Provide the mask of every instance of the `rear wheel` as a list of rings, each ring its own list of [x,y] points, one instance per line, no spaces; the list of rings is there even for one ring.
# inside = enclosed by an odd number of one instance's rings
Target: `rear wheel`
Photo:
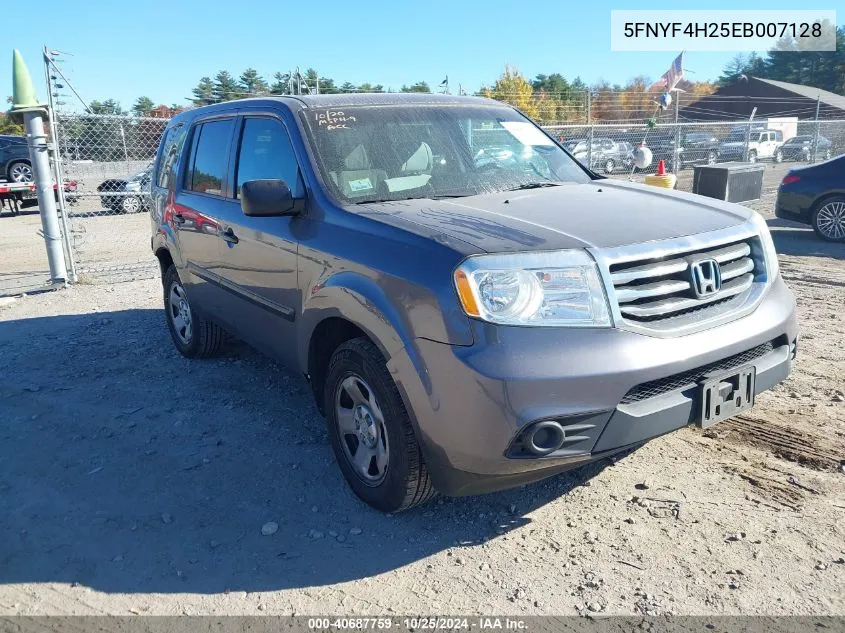
[[[18,161],[10,164],[8,168],[8,177],[11,182],[32,182],[34,178],[32,168],[28,161]]]
[[[748,155],[748,162],[751,163],[756,163],[757,161],[757,155],[756,151],[752,150],[751,150]]]
[[[329,364],[323,397],[330,430],[331,444],[341,471],[356,495],[371,506],[385,512],[397,512],[425,502],[435,495],[422,453],[403,402],[377,347],[366,338],[356,338],[342,344],[334,353]]]
[[[781,163],[783,160],[783,153],[781,150],[777,150],[774,155],[774,162],[777,163]]]
[[[141,209],[141,203],[139,198],[135,196],[125,196],[120,203],[120,210],[124,213],[138,213]]]
[[[167,324],[173,341],[179,352],[183,355],[190,358],[198,358],[211,356],[217,353],[222,345],[223,337],[223,329],[199,315],[191,305],[187,294],[174,265],[171,265],[164,274],[164,304]]]
[[[610,174],[612,174],[615,168],[615,161],[612,159],[607,159],[604,163],[604,169],[605,173]]]
[[[717,153],[713,151],[712,151],[708,153],[707,157],[707,161],[706,161],[708,165],[712,165],[716,164],[717,160]]]
[[[845,197],[840,196],[836,196],[822,201],[813,212],[812,219],[812,225],[814,230],[818,236],[827,241],[836,242],[845,242]]]

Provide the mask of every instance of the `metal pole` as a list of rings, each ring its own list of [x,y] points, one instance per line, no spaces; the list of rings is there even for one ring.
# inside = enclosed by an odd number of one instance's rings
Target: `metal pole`
[[[681,158],[680,153],[680,140],[681,130],[679,124],[679,100],[676,97],[674,111],[674,145],[673,150],[672,173],[676,173],[680,171]]]
[[[586,93],[586,121],[588,125],[591,123],[591,95],[588,90]]]
[[[820,130],[819,113],[820,115],[820,94],[817,98],[817,101],[815,115],[815,123],[814,136],[812,146],[812,152],[810,162],[813,163],[816,161],[817,155],[818,142]]]
[[[749,147],[750,143],[751,129],[754,117],[756,113],[757,107],[755,106],[752,110],[748,121],[747,126],[745,137],[744,157],[744,161],[748,163],[749,157]]]
[[[129,160],[128,157],[127,145],[126,144],[124,127],[122,121],[119,121],[120,131],[124,153],[125,161],[128,165]]]
[[[46,245],[51,279],[53,283],[66,283],[67,273],[62,245],[62,240],[49,165],[47,138],[44,130],[42,114],[38,112],[24,112],[24,124],[27,137],[42,226],[43,235]]]
[[[42,225],[42,233],[45,240],[51,279],[54,284],[64,284],[67,280],[67,271],[61,242],[62,238],[58,219],[49,160],[47,138],[44,130],[43,119],[47,109],[45,105],[38,103],[30,74],[18,50],[13,51],[13,95],[10,116],[23,118]]]
[[[68,221],[68,208],[64,188],[64,179],[61,161],[62,157],[59,148],[59,130],[55,115],[50,78],[50,60],[47,47],[45,45],[44,50],[45,77],[48,93],[48,121],[53,140],[53,162],[54,179],[57,185],[58,205],[60,212],[61,230],[66,257],[66,261],[69,268],[69,282],[76,283],[78,278],[75,266],[74,255],[70,238],[70,229]]]

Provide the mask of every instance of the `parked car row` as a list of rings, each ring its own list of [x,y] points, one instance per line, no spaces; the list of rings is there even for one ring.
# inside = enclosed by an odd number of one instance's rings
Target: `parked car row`
[[[810,161],[814,154],[817,161],[828,160],[835,153],[833,141],[818,135],[813,153],[814,135],[799,135],[784,141],[782,131],[759,128],[752,129],[750,134],[745,126],[735,128],[722,140],[709,131],[683,131],[676,140],[674,132],[651,133],[646,136],[644,145],[652,151],[654,162],[664,160],[669,171],[677,171],[689,166],[722,162],[756,162],[760,160],[769,160],[779,163],[785,160],[800,161]],[[630,169],[633,163],[632,154],[634,145],[643,145],[602,135],[602,137],[561,139],[563,145],[575,158],[595,171],[600,171],[609,174]]]

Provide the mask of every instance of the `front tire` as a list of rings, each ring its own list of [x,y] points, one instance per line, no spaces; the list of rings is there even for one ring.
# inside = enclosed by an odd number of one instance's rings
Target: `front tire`
[[[355,494],[366,503],[383,512],[398,512],[425,502],[436,495],[407,411],[379,350],[371,341],[365,338],[356,338],[341,344],[330,359],[323,395],[332,447],[342,473]]]
[[[775,153],[774,158],[774,162],[777,163],[781,163],[783,160],[783,152],[779,150]]]
[[[750,151],[748,157],[748,162],[753,164],[757,162],[757,155],[756,151]]]
[[[184,356],[190,358],[202,358],[215,355],[222,345],[224,332],[219,326],[205,319],[193,309],[189,301],[187,293],[180,279],[175,266],[171,265],[165,273],[163,286],[164,290],[164,304],[167,324],[174,344],[179,352]]]
[[[835,196],[824,200],[819,204],[812,214],[811,223],[814,230],[820,238],[827,241],[840,243],[845,241],[845,197],[841,196]]]
[[[715,165],[717,162],[718,157],[716,152],[710,152],[708,153],[706,163],[708,165]]]
[[[615,163],[613,159],[607,159],[604,164],[604,169],[605,173],[610,174],[612,174],[615,169]]]

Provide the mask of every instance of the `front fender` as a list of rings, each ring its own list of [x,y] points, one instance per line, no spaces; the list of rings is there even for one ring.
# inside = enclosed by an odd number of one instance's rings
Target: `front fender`
[[[380,286],[370,278],[350,271],[344,271],[330,276],[321,284],[311,289],[304,303],[298,339],[298,356],[302,370],[307,371],[309,346],[312,335],[319,323],[328,318],[337,317],[345,319],[363,330],[375,342],[387,361],[413,338],[412,330],[405,314],[396,307]]]

